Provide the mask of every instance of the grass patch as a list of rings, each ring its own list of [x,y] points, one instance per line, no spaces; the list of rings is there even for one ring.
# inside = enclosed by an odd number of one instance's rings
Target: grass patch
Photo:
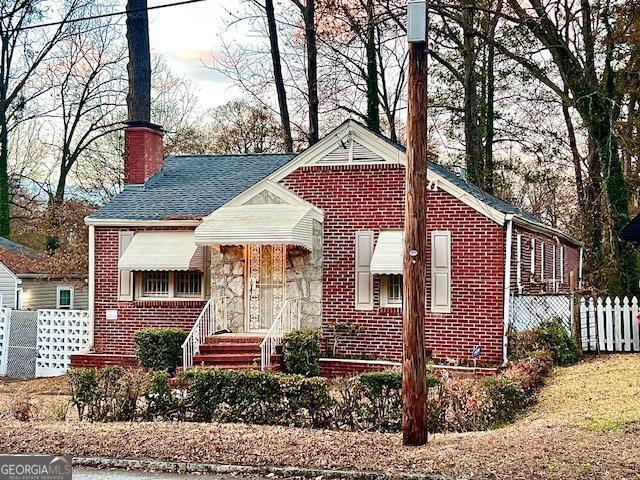
[[[599,419],[594,418],[587,421],[587,428],[592,431],[601,432],[609,432],[621,429],[625,429],[633,426],[640,425],[640,411],[639,413],[639,417],[635,419],[623,418],[604,418],[606,419],[598,418]]]

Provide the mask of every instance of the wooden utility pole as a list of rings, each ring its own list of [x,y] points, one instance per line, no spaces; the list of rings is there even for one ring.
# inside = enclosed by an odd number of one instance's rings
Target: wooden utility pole
[[[147,4],[147,0],[127,0],[127,31],[126,35],[129,49],[129,60],[128,67],[129,87],[127,96],[128,120],[138,122],[150,122],[150,101],[151,69]]]
[[[427,240],[426,218],[427,158],[427,55],[426,32],[426,2],[409,0],[408,9],[408,36],[409,44],[407,134],[407,160],[406,177],[403,282],[403,359],[402,363],[403,377],[403,444],[408,445],[424,445],[428,438],[426,409],[427,393],[424,339],[425,335],[425,312]]]

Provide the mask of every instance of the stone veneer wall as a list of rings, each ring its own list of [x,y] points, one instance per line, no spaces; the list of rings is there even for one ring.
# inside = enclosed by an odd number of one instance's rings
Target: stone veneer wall
[[[313,237],[313,251],[310,252],[302,248],[289,246],[287,250],[286,274],[286,299],[303,298],[301,325],[306,328],[320,328],[322,315],[322,224],[314,220]],[[212,298],[227,296],[229,328],[235,332],[245,331],[245,262],[244,247],[240,246],[227,247],[211,246],[211,288]]]
[[[314,220],[313,231],[313,250],[310,252],[305,249],[294,247],[289,247],[287,253],[286,276],[286,299],[302,298],[302,313],[301,326],[305,328],[320,328],[322,320],[322,266],[323,228],[321,223]]]
[[[245,262],[244,247],[240,246],[211,246],[211,290],[212,298],[227,296],[227,312],[230,329],[235,332],[242,332],[245,328],[245,304],[244,293],[245,289],[244,278]]]

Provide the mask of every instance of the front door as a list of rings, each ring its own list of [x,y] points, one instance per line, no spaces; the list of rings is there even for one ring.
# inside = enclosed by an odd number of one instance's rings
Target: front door
[[[248,295],[248,331],[264,331],[270,328],[275,317],[283,306],[285,295],[285,277],[286,245],[250,245],[248,252]]]

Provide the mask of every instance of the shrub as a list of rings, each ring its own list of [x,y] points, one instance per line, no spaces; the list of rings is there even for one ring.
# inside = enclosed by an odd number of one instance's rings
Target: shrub
[[[536,329],[539,344],[542,349],[547,349],[552,352],[556,363],[561,366],[566,366],[575,364],[580,359],[580,350],[578,344],[564,326],[560,319],[555,318],[547,322],[544,322],[541,326]]]
[[[311,426],[317,428],[325,428],[330,426],[334,418],[333,411],[336,403],[329,391],[327,380],[323,378],[309,378],[298,376],[281,376],[281,385],[286,404],[283,413],[289,420],[285,423],[297,426]]]
[[[288,373],[309,376],[315,376],[319,374],[319,367],[318,362],[320,355],[320,335],[318,330],[310,329],[291,331],[284,336],[283,349],[283,362],[284,370]]]
[[[187,334],[182,330],[175,328],[146,328],[136,332],[134,337],[136,345],[136,354],[142,366],[154,370],[162,370],[167,371],[170,375],[174,375],[177,366],[180,362],[182,353],[181,345],[185,341]]]
[[[359,376],[359,380],[362,386],[362,397],[364,401],[360,402],[360,406],[362,410],[362,417],[364,421],[371,425],[372,428],[382,431],[396,431],[400,429],[402,424],[402,375],[400,372],[387,371],[381,372],[364,373]]]
[[[334,381],[334,390],[338,398],[335,407],[335,421],[339,425],[351,429],[362,430],[397,431],[401,430],[402,414],[402,373],[395,371],[364,373],[357,377]],[[430,389],[440,382],[434,377],[428,376],[426,380],[427,385]]]
[[[71,402],[76,408],[80,420],[99,421],[103,422],[114,421],[132,421],[137,418],[139,401],[146,392],[147,384],[147,373],[138,369],[125,370],[117,365],[100,369],[70,369],[67,375],[70,384]]]
[[[183,373],[180,378],[184,383],[186,393],[185,406],[189,419],[195,421],[212,421],[305,426],[327,426],[332,418],[331,411],[333,401],[329,393],[326,380],[321,378],[308,378],[297,375],[279,375],[268,372],[246,371],[229,371],[213,369],[195,369]]]
[[[164,420],[180,420],[184,418],[185,413],[183,400],[177,391],[171,389],[169,382],[169,374],[164,371],[154,371],[150,373],[145,394],[146,412],[146,418],[152,420],[158,418]]]

